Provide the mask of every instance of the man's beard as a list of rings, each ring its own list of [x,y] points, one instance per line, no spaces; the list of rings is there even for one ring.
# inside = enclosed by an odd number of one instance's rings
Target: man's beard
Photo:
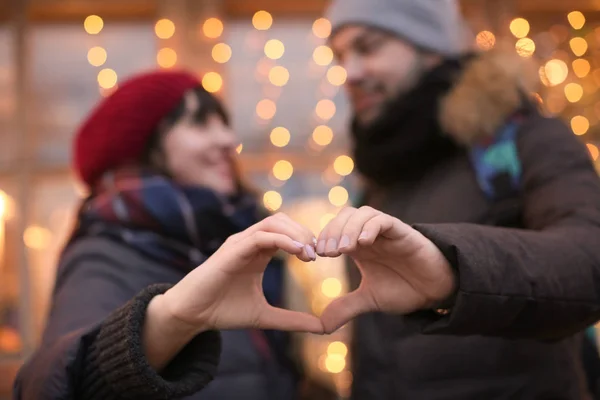
[[[457,76],[461,72],[463,63],[459,60],[448,60],[422,75],[413,87],[385,104],[377,118],[365,124],[355,118],[352,125],[352,134],[354,141],[354,153],[357,170],[376,183],[386,184],[400,178],[423,173],[426,167],[449,154],[453,154],[458,147],[442,131],[438,121],[439,100],[450,90]]]

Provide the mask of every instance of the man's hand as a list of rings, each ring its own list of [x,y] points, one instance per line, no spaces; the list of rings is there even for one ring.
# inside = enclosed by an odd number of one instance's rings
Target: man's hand
[[[361,284],[357,290],[335,300],[326,308],[321,317],[326,333],[331,333],[355,317],[363,313],[374,311],[402,314],[408,314],[418,310],[430,308],[450,297],[454,293],[456,285],[454,273],[449,263],[441,252],[432,242],[410,226],[395,218],[369,207],[358,208],[345,208],[326,227],[321,233],[318,241],[317,252],[320,256],[335,257],[346,254],[354,259],[362,275]]]

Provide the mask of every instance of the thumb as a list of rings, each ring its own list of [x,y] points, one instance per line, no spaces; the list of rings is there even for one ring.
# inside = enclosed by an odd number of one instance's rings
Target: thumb
[[[341,297],[334,300],[326,307],[321,316],[321,320],[326,333],[329,334],[333,333],[345,324],[359,315],[376,309],[371,304],[371,303],[363,290],[359,287],[358,289]]]
[[[267,329],[297,332],[308,332],[318,334],[323,334],[323,326],[321,321],[318,317],[302,312],[288,310],[270,306],[268,306],[264,313],[259,317],[259,327],[262,329]]]

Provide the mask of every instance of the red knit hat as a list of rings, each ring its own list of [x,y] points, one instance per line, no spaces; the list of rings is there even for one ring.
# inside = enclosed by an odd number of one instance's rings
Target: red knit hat
[[[188,90],[200,85],[199,80],[187,72],[163,71],[154,71],[136,76],[126,81],[112,94],[101,102],[91,113],[76,134],[74,142],[74,168],[82,181],[91,186],[107,171],[126,164],[138,161],[143,154],[149,140],[161,120],[176,107]]]

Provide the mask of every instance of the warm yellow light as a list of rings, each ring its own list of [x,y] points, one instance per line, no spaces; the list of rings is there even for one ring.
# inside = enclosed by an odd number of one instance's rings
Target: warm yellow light
[[[328,223],[334,219],[336,215],[331,213],[327,213],[320,218],[320,227],[322,231],[325,227],[326,227]]]
[[[275,60],[280,59],[283,55],[285,51],[285,47],[283,43],[276,39],[272,39],[267,41],[264,47],[264,51],[266,56],[271,59]]]
[[[590,124],[589,123],[588,119],[582,116],[576,116],[571,119],[571,127],[575,135],[584,135],[589,129]]]
[[[243,149],[243,144],[240,143],[236,148],[236,152],[239,154],[241,154],[241,153]]]
[[[316,112],[317,116],[323,120],[329,120],[335,115],[336,111],[336,105],[332,100],[328,99],[324,99],[319,101],[316,107]]]
[[[224,28],[223,22],[217,18],[208,18],[204,23],[202,28],[204,35],[208,38],[217,38],[221,36],[223,32]]]
[[[590,154],[590,155],[594,161],[597,161],[600,155],[600,151],[596,145],[589,143],[588,142],[587,147]]]
[[[542,82],[547,81],[547,85],[551,86],[555,86],[560,84],[565,81],[568,75],[568,68],[565,62],[561,60],[557,59],[553,59],[548,61],[543,68],[543,73]]]
[[[336,173],[343,176],[347,176],[351,174],[354,168],[354,164],[353,159],[346,155],[342,155],[337,157],[334,163],[334,169]]]
[[[579,57],[586,53],[588,49],[588,45],[585,39],[581,37],[575,37],[570,40],[569,44],[572,51],[575,55]]]
[[[278,192],[274,191],[269,191],[264,194],[263,199],[264,207],[271,211],[277,211],[282,205],[283,201],[282,197]]]
[[[272,26],[273,20],[272,15],[266,11],[262,10],[256,12],[253,16],[252,23],[255,29],[260,30],[268,30]]]
[[[338,279],[334,278],[327,278],[322,282],[321,286],[321,290],[324,295],[329,298],[336,298],[341,294],[342,290],[342,284]]]
[[[569,102],[574,103],[578,102],[583,96],[583,90],[582,86],[576,83],[570,83],[565,86],[564,91],[566,97]]]
[[[567,17],[570,24],[573,28],[577,30],[581,29],[584,25],[586,21],[585,16],[579,11],[574,11],[569,13]]]
[[[493,48],[496,42],[496,40],[495,36],[492,32],[488,31],[482,31],[477,34],[476,39],[476,43],[479,48],[483,50],[489,50]]]
[[[510,26],[510,30],[513,35],[517,38],[523,38],[527,36],[530,30],[530,24],[526,19],[522,18],[516,18],[511,21]]]
[[[344,206],[347,202],[349,198],[349,194],[345,188],[340,186],[334,186],[329,192],[328,197],[331,204],[338,207]]]
[[[327,78],[330,84],[336,86],[340,86],[344,84],[347,79],[347,73],[345,69],[341,66],[332,66],[327,73]]]
[[[315,128],[312,135],[313,141],[317,144],[321,146],[327,146],[332,142],[333,138],[333,130],[329,127],[325,125],[320,125]]]
[[[229,61],[232,55],[232,50],[230,46],[225,43],[218,43],[213,47],[212,52],[212,57],[216,62],[221,63],[225,63]]]
[[[8,205],[8,195],[4,192],[0,190],[0,221],[4,219],[5,219],[7,213]]]
[[[107,53],[105,49],[101,47],[97,46],[90,48],[87,55],[88,62],[92,65],[97,67],[102,65],[106,62],[107,58]]]
[[[318,37],[323,39],[328,38],[331,33],[332,26],[331,23],[328,19],[324,18],[320,18],[316,20],[315,20],[312,27],[313,34]]]
[[[342,357],[346,357],[348,352],[347,346],[342,342],[338,341],[336,341],[329,344],[327,350],[327,354],[330,355],[338,355]]]
[[[170,68],[176,65],[177,59],[177,55],[175,51],[171,48],[163,48],[158,51],[157,56],[157,62],[160,67],[165,68]]]
[[[316,47],[313,53],[313,59],[317,65],[326,66],[330,64],[333,60],[333,52],[330,47],[323,45]]]
[[[155,33],[158,38],[163,39],[169,39],[174,35],[175,31],[175,24],[171,20],[167,19],[162,19],[157,21],[155,25]]]
[[[202,81],[202,85],[207,92],[213,93],[217,92],[222,88],[223,82],[221,75],[215,72],[208,72],[203,76]]]
[[[275,66],[270,70],[269,75],[269,79],[272,84],[280,87],[285,86],[288,82],[290,77],[289,72],[285,67],[281,66]]]
[[[276,127],[271,131],[270,138],[272,144],[277,147],[284,147],[288,145],[290,141],[291,137],[289,130],[283,127]]]
[[[263,99],[257,104],[256,108],[256,112],[259,117],[264,120],[270,120],[275,116],[277,109],[275,102],[269,99]]]
[[[532,39],[528,38],[521,38],[523,39],[519,39],[515,45],[515,48],[518,54],[523,57],[531,57],[534,53],[536,48],[535,43]]]
[[[333,354],[332,355],[328,355],[326,359],[325,360],[325,366],[328,372],[336,374],[341,372],[345,369],[346,363],[345,358],[339,355]]]
[[[47,229],[42,227],[33,225],[34,226],[30,226],[25,230],[23,238],[25,244],[28,248],[36,250],[42,250],[48,247],[51,241],[52,236],[51,232]]]
[[[590,65],[589,61],[580,58],[573,61],[572,64],[573,70],[575,74],[578,78],[582,78],[586,77],[589,73],[591,69],[591,65]]]
[[[89,34],[98,34],[103,28],[104,23],[103,22],[102,18],[96,15],[89,15],[84,21],[84,27],[85,31]]]
[[[109,89],[113,87],[117,84],[118,77],[115,71],[107,68],[108,69],[103,69],[98,73],[97,80],[101,88],[105,89]]]
[[[290,179],[293,174],[294,170],[293,165],[289,161],[285,160],[281,160],[276,162],[273,168],[273,175],[278,179],[282,181],[286,181]]]

